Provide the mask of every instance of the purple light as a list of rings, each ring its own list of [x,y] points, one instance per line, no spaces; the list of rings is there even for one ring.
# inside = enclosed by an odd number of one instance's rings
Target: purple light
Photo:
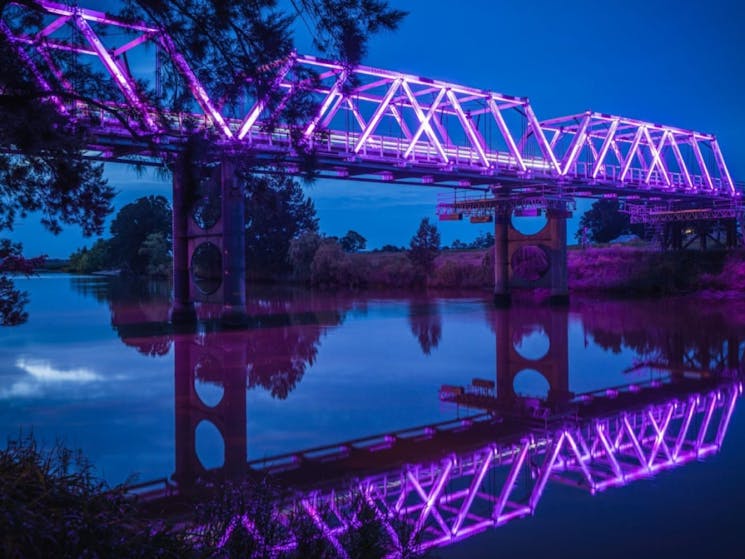
[[[394,179],[432,176],[432,165],[437,163],[443,173],[461,173],[459,177],[442,175],[440,181],[471,180],[457,188],[474,188],[477,183],[463,173],[496,175],[496,181],[560,184],[570,175],[578,187],[582,183],[596,195],[613,188],[624,194],[628,182],[656,187],[668,196],[699,196],[703,201],[722,194],[734,197],[738,195],[715,136],[593,111],[539,122],[527,99],[408,74],[363,66],[348,67],[337,62],[296,54],[266,67],[275,72],[272,88],[285,91],[285,99],[266,117],[277,125],[269,131],[262,120],[270,97],[258,99],[242,120],[229,117],[231,107],[223,114],[169,36],[146,24],[118,21],[101,12],[39,0],[34,5],[54,17],[53,21],[29,36],[14,36],[7,26],[3,31],[22,59],[48,65],[44,68],[25,63],[63,115],[67,109],[54,94],[44,78],[46,70],[63,79],[46,50],[57,49],[98,58],[124,96],[126,108],[134,109],[148,132],[176,139],[184,132],[184,123],[204,121],[226,142],[243,142],[260,155],[296,158],[292,127],[278,116],[296,89],[284,77],[299,65],[317,72],[320,84],[307,82],[318,109],[301,128],[306,139],[313,138],[319,129],[324,129],[323,141],[314,146],[331,168],[358,166],[363,168],[407,165],[407,174]],[[148,42],[163,50],[185,79],[191,94],[203,113],[171,115],[157,122],[159,111],[140,94],[136,81],[118,60],[119,55]],[[108,142],[117,145],[130,138],[130,132],[117,124],[110,126],[96,122],[96,153],[127,159],[115,150],[107,150]],[[91,48],[55,41],[51,35],[67,26],[79,28]],[[519,141],[506,123],[505,110],[518,115],[523,133]],[[695,174],[686,163],[680,145],[690,144],[698,169]],[[395,131],[380,136],[375,132],[386,115],[396,122]],[[134,36],[122,45],[108,45],[105,41],[123,31]],[[486,119],[477,118],[490,112],[500,132],[493,141]],[[96,34],[90,24],[118,27],[116,32]],[[707,165],[702,155],[700,143],[711,148],[714,160]],[[112,107],[117,101],[99,98],[97,105]],[[540,157],[528,149],[529,140],[538,144]],[[588,161],[578,165],[579,156],[586,147]],[[141,146],[142,155],[159,156],[148,151],[149,146]],[[353,118],[334,119],[340,111]],[[366,123],[362,115],[372,115]],[[512,171],[522,171],[517,178]]]
[[[591,493],[625,485],[719,451],[742,387],[740,383],[734,383],[682,401],[672,400],[649,406],[639,411],[623,412],[552,432],[538,431],[516,443],[496,443],[438,461],[406,466],[400,471],[368,476],[348,489],[313,491],[295,501],[305,511],[341,557],[349,556],[341,544],[341,535],[357,522],[350,504],[357,490],[382,521],[394,549],[400,549],[400,542],[391,521],[404,521],[414,528],[420,551],[450,544],[482,531],[534,513],[548,483],[562,483],[585,488]],[[527,496],[510,501],[518,478],[523,473],[532,473],[533,485]],[[251,520],[242,515],[232,520],[220,542],[224,545],[239,522],[256,538]],[[488,481],[490,472],[503,471],[508,469],[504,483],[499,487]],[[718,425],[714,442],[708,442],[706,436],[713,421]],[[288,551],[296,544],[293,536],[275,548]],[[293,510],[292,502],[278,505],[277,512]],[[693,424],[701,424],[701,429],[690,429]],[[320,510],[329,511],[325,520]]]

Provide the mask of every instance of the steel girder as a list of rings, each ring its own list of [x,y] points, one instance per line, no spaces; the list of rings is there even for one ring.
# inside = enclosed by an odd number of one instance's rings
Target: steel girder
[[[743,386],[739,381],[713,390],[569,425],[556,430],[535,430],[516,442],[496,443],[434,462],[406,466],[400,470],[361,479],[345,489],[314,491],[299,496],[282,506],[280,516],[303,511],[341,557],[349,557],[343,545],[344,533],[358,525],[359,499],[363,500],[374,512],[390,538],[391,557],[397,557],[406,549],[424,550],[452,543],[489,528],[497,527],[513,519],[533,514],[548,483],[570,484],[594,493],[629,483],[710,455],[720,449]],[[256,532],[251,519],[243,515],[230,520],[226,534],[219,540],[224,544],[235,527],[241,524],[251,533]],[[275,546],[278,553],[295,545],[292,533],[288,531],[287,540]],[[291,523],[284,517],[280,522],[289,530]]]
[[[713,135],[617,116],[587,111],[581,114],[548,120],[541,123],[565,175],[583,176],[596,181],[620,185],[641,184],[646,186],[680,191],[734,193],[735,187],[716,139]]]
[[[742,217],[745,210],[740,203],[720,204],[715,204],[698,207],[677,207],[673,205],[639,204],[627,204],[624,207],[623,211],[629,214],[631,223],[656,224],[679,222],[689,222],[724,219],[738,219]]]
[[[32,2],[47,15],[43,27],[33,34],[25,34],[3,21],[0,31],[16,48],[20,59],[58,110],[93,127],[97,137],[91,143],[92,157],[105,160],[128,160],[178,151],[185,132],[202,129],[227,147],[270,165],[282,160],[290,172],[297,172],[298,150],[313,149],[323,172],[329,177],[489,190],[490,185],[534,192],[535,183],[561,188],[588,187],[587,195],[610,192],[622,196],[671,196],[704,200],[737,194],[715,136],[635,120],[590,112],[540,123],[527,99],[403,73],[361,66],[349,67],[336,62],[294,54],[261,70],[271,76],[267,90],[258,98],[248,81],[243,103],[222,105],[200,80],[168,35],[148,24],[116,20],[104,13],[43,0]],[[187,113],[171,114],[158,109],[142,88],[157,81],[157,59],[165,60],[180,75],[192,103]],[[74,84],[68,83],[54,58],[61,53],[84,60],[110,79],[108,97],[84,104]],[[298,90],[311,97],[317,110],[305,123],[282,122],[282,110]],[[128,62],[127,53],[141,57],[135,66]],[[146,45],[155,46],[148,54],[140,54]]]

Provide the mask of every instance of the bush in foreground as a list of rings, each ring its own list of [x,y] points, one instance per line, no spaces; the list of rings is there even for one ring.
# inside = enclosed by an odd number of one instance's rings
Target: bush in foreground
[[[123,488],[110,488],[93,475],[91,466],[80,453],[73,452],[58,445],[47,451],[42,451],[30,437],[9,443],[6,449],[0,451],[0,555],[6,559],[59,558],[186,558],[196,556],[182,537],[138,518],[133,502],[126,498]]]

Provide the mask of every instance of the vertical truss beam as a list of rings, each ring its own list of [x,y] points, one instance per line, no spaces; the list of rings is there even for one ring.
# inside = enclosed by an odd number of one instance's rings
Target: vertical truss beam
[[[638,150],[644,131],[646,127],[644,125],[640,125],[636,132],[626,157],[622,164],[622,170],[619,178],[623,183],[629,170],[634,156]]]
[[[684,177],[685,183],[688,189],[693,189],[694,185],[689,171],[685,161],[680,150],[680,148],[674,136],[671,133],[670,142],[674,155]]]
[[[617,118],[612,119],[612,120],[606,136],[603,141],[601,148],[596,158],[592,171],[592,177],[596,178],[605,164],[605,159],[611,145],[614,145],[614,138],[619,125],[620,120]],[[623,161],[616,154],[620,165]],[[616,150],[618,149],[616,145]]]
[[[711,147],[716,161],[719,168],[721,180],[724,184],[730,194],[734,194],[735,192],[734,184],[725,161],[717,140],[713,138]]]
[[[590,122],[590,115],[588,114],[583,118],[578,130],[574,136],[571,146],[563,161],[562,175],[567,175],[570,169],[574,163],[581,149],[587,138],[586,132]]]
[[[714,190],[714,185],[708,168],[702,154],[697,138],[694,136],[692,136],[690,142],[696,159],[700,170],[704,177],[705,182],[705,186],[710,190]]]

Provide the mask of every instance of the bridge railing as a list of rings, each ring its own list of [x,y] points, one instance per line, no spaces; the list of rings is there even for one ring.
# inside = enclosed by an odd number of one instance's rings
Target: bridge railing
[[[395,180],[398,175],[418,176],[424,184],[438,183],[467,188],[477,181],[482,188],[505,181],[518,185],[537,181],[551,185],[600,185],[623,192],[628,185],[653,188],[670,195],[680,193],[707,198],[720,195],[735,196],[735,188],[715,136],[616,116],[590,112],[539,122],[528,99],[399,72],[362,66],[349,67],[341,63],[293,53],[266,68],[274,91],[259,99],[248,85],[242,103],[220,108],[168,35],[144,23],[120,21],[104,13],[44,0],[31,0],[35,7],[47,15],[38,30],[23,29],[12,20],[1,22],[0,31],[16,48],[20,61],[62,113],[71,114],[65,99],[81,98],[73,83],[69,83],[56,58],[61,53],[86,59],[107,85],[110,98],[93,100],[104,110],[75,106],[73,119],[86,111],[97,126],[97,139],[90,148],[100,150],[103,158],[115,158],[116,150],[105,151],[107,140],[113,148],[130,139],[129,153],[158,155],[158,144],[165,142],[169,150],[178,148],[178,139],[193,130],[207,131],[224,144],[243,146],[259,155],[283,155],[291,161],[299,148],[310,146],[318,149],[349,176],[362,175],[369,163],[390,165],[390,169],[374,171]],[[157,56],[179,74],[191,96],[188,114],[176,114],[152,104],[141,85],[154,82],[155,68],[146,69],[145,77],[135,76],[123,56],[149,45],[159,52]],[[284,111],[291,97],[299,92],[309,97],[316,109],[291,130]],[[17,3],[14,8],[22,12],[29,6]]]

